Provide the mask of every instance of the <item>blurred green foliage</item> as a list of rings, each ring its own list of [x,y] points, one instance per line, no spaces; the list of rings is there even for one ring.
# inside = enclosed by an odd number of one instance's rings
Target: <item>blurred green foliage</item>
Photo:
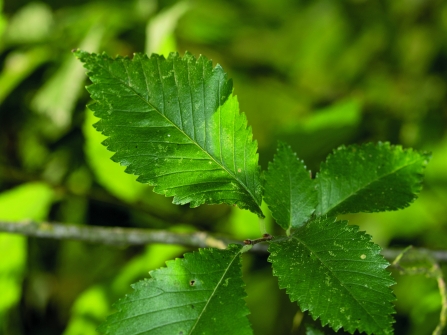
[[[205,206],[195,209],[171,205],[171,200],[152,193],[149,187],[137,184],[134,177],[122,173],[123,168],[108,161],[109,153],[99,145],[101,137],[91,126],[95,119],[84,106],[88,103],[84,71],[69,51],[74,48],[125,55],[135,52],[158,52],[165,55],[174,50],[203,54],[221,64],[234,81],[235,91],[259,145],[260,162],[264,169],[275,153],[277,140],[287,141],[312,171],[318,170],[319,162],[337,145],[381,140],[432,152],[434,157],[427,168],[425,185],[419,199],[407,209],[391,213],[349,215],[348,219],[368,232],[382,247],[414,245],[435,249],[447,249],[447,61],[447,3],[441,0],[384,2],[361,0],[333,1],[283,0],[271,1],[237,0],[193,1],[153,0],[112,1],[50,0],[43,2],[0,0],[0,206],[0,220],[44,219],[89,225],[124,226],[182,230],[209,230],[242,239],[260,237],[258,219],[247,212],[222,206]],[[129,284],[147,275],[149,270],[162,266],[165,260],[181,255],[185,247],[159,246],[116,248],[69,241],[51,241],[0,234],[0,293],[0,319],[0,334],[93,334],[96,327],[111,310],[111,303],[130,289]],[[244,270],[248,293],[247,303],[252,312],[250,319],[257,334],[296,334],[303,316],[278,287],[263,255],[246,255]],[[436,325],[441,305],[435,280],[421,276],[402,276],[396,273],[397,316],[396,334],[429,335]],[[274,234],[275,228],[270,217],[264,221],[268,231]]]

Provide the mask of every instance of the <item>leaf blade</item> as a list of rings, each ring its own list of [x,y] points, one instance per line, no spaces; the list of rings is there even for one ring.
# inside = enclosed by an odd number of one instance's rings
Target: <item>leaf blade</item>
[[[357,329],[368,334],[392,334],[392,320],[391,315],[394,311],[391,302],[395,299],[389,287],[395,283],[384,269],[389,265],[379,253],[380,247],[372,243],[369,236],[362,232],[358,232],[358,227],[346,225],[346,221],[336,221],[332,218],[323,217],[311,221],[299,228],[289,237],[270,244],[269,249],[270,255],[269,260],[273,266],[274,275],[278,277],[280,288],[285,288],[292,302],[296,300],[303,311],[308,310],[314,319],[320,318],[323,325],[329,324],[336,332],[341,327],[352,333]]]
[[[249,313],[244,302],[245,293],[241,270],[241,246],[231,245],[227,250],[212,249],[199,249],[199,252],[187,253],[184,258],[166,262],[167,267],[151,271],[151,279],[141,281],[133,285],[134,291],[115,304],[118,312],[108,317],[106,321],[98,330],[107,334],[124,334],[129,335],[142,333],[147,334],[196,334],[211,333],[219,335],[235,333],[242,334],[253,334],[246,315]]]
[[[376,144],[370,143],[363,145],[354,145],[347,147],[342,146],[333,152],[321,166],[321,171],[317,175],[316,179],[319,196],[319,203],[316,211],[317,215],[333,215],[343,213],[376,212],[401,209],[406,207],[416,198],[422,187],[423,172],[431,155],[425,153],[421,154],[411,149],[404,150],[401,146],[393,146],[388,143],[380,143]]]
[[[181,57],[177,54],[171,54],[169,59],[154,54],[149,58],[144,55],[136,54],[132,60],[120,57],[113,59],[105,55],[96,55],[76,50],[75,55],[83,62],[93,83],[88,89],[95,102],[89,106],[101,120],[95,127],[109,138],[103,143],[115,154],[112,159],[127,167],[126,172],[138,175],[138,181],[153,185],[155,192],[173,197],[176,204],[190,203],[193,208],[203,204],[236,204],[240,207],[248,209],[262,216],[260,206],[262,199],[262,191],[256,141],[252,141],[252,134],[244,114],[240,113],[236,97],[232,95],[232,84],[220,66],[212,67],[212,63],[204,57],[195,58],[189,54]]]
[[[305,167],[304,163],[297,158],[291,147],[283,143],[279,143],[278,148],[273,161],[269,163],[268,169],[265,174],[264,195],[266,203],[268,204],[273,216],[278,224],[285,230],[298,227],[308,220],[315,209],[317,205],[317,193],[314,183]]]

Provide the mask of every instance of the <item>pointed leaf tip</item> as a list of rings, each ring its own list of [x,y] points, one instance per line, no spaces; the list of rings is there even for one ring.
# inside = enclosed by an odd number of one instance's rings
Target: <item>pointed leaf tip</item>
[[[321,166],[321,171],[317,175],[316,179],[319,201],[316,211],[317,215],[365,212],[377,212],[401,209],[406,207],[415,200],[422,187],[423,173],[430,157],[429,153],[419,153],[414,150],[379,142],[378,144],[370,143],[359,145],[343,146],[335,150]]]
[[[283,229],[296,228],[303,224],[307,221],[315,210],[317,203],[317,195],[314,182],[302,161],[300,161],[290,147],[286,143],[279,142],[277,152],[274,157],[273,162],[269,163],[268,169],[265,174],[265,200],[269,207],[275,220]]]
[[[95,102],[88,107],[101,119],[96,128],[108,137],[107,143],[108,149],[114,152],[113,160],[127,166],[126,172],[139,176],[138,181],[155,186],[154,192],[174,197],[173,202],[177,204],[190,203],[192,208],[204,204],[235,204],[242,208],[251,210],[261,216],[262,189],[256,142],[252,141],[252,132],[247,123],[245,115],[239,112],[239,106],[236,97],[232,93],[232,85],[220,66],[212,67],[212,62],[203,56],[197,59],[188,53],[182,57],[176,53],[171,53],[167,59],[155,54],[149,58],[145,55],[136,54],[133,59],[118,57],[113,59],[104,54],[98,55],[76,50],[75,55],[82,61],[93,84],[87,88]]]

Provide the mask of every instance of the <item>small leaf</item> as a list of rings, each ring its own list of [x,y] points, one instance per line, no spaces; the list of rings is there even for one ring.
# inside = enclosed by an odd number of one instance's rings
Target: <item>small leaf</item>
[[[321,216],[326,214],[333,215],[340,213],[375,212],[395,210],[407,207],[417,196],[420,191],[424,169],[431,155],[425,153],[419,153],[411,149],[404,150],[401,146],[392,146],[388,143],[380,143],[376,144],[370,143],[363,145],[354,145],[347,147],[342,146],[333,152],[321,166],[321,170],[316,179],[319,196],[319,204],[316,211],[317,215]]]
[[[154,54],[149,58],[145,55],[136,54],[133,59],[119,57],[113,59],[104,54],[98,55],[76,50],[75,55],[84,63],[93,84],[87,88],[95,102],[88,107],[102,120],[96,124],[96,128],[109,138],[104,143],[110,151],[116,152],[112,159],[127,167],[126,172],[138,175],[138,181],[155,186],[153,191],[168,196],[174,196],[174,204],[190,203],[192,208],[204,204],[234,204],[254,212],[261,216],[262,188],[258,163],[257,144],[253,141],[251,128],[247,128],[246,116],[240,113],[236,97],[232,95],[232,83],[219,65],[213,68],[211,61],[202,56],[197,59],[187,53],[182,57],[173,53],[167,58]]]
[[[315,185],[302,161],[299,161],[290,146],[283,143],[279,143],[277,153],[274,158],[273,162],[269,163],[268,169],[265,175],[265,200],[269,207],[277,223],[285,230],[298,227],[308,220],[315,209],[317,205],[317,193],[315,189]]]
[[[394,283],[389,273],[385,269],[389,264],[379,253],[381,248],[370,241],[370,236],[358,231],[358,227],[347,225],[347,221],[336,221],[332,218],[320,217],[295,230],[290,237],[278,239],[270,244],[269,249],[270,254],[269,259],[273,266],[273,274],[279,278],[279,288],[285,288],[290,297],[291,301],[297,301],[302,311],[308,310],[314,319],[320,318],[323,325],[329,324],[336,331],[342,327],[351,333],[357,330],[371,334],[379,335],[392,333],[392,314],[394,310],[391,302],[395,300],[390,288]]]
[[[166,262],[167,267],[156,270],[150,272],[152,278],[141,281],[133,285],[134,291],[116,303],[117,313],[111,316],[99,327],[99,331],[108,334],[120,335],[153,334],[179,335],[208,334],[222,335],[233,334],[253,334],[247,317],[249,313],[244,301],[245,294],[241,268],[241,246],[231,244],[226,250],[212,249],[201,249],[197,252],[185,254],[183,259],[178,259]]]

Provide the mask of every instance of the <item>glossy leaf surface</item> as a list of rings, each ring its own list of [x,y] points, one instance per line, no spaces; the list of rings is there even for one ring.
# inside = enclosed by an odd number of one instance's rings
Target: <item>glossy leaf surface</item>
[[[360,146],[354,145],[347,147],[342,146],[334,151],[321,166],[321,170],[316,179],[319,199],[319,203],[316,212],[319,216],[327,214],[332,215],[342,213],[375,212],[395,210],[407,207],[417,196],[420,191],[425,167],[430,157],[427,153],[419,153],[411,149],[404,150],[402,147],[380,142],[376,144],[368,143]]]
[[[279,143],[278,150],[274,158],[273,162],[269,163],[268,169],[265,175],[265,199],[277,223],[285,230],[298,227],[308,220],[315,210],[317,203],[317,193],[315,189],[315,185],[302,161],[298,160],[291,147],[283,143]]]
[[[151,334],[164,334],[168,335],[177,334],[214,334],[218,335],[237,334],[253,334],[246,315],[249,313],[244,301],[245,294],[241,270],[241,246],[231,245],[226,250],[212,249],[201,249],[197,252],[185,254],[183,259],[178,259],[166,262],[167,267],[156,270],[150,272],[152,278],[141,281],[133,285],[134,291],[116,303],[117,313],[109,317],[98,330],[106,334],[122,335]]]
[[[232,95],[232,83],[219,65],[213,68],[211,61],[202,56],[197,59],[187,53],[183,57],[173,53],[167,58],[154,54],[149,58],[145,55],[136,54],[133,59],[119,57],[113,59],[104,54],[98,55],[76,50],[75,55],[84,63],[93,84],[87,88],[95,102],[88,107],[102,120],[96,124],[96,128],[109,138],[104,143],[110,151],[116,152],[112,159],[127,167],[126,172],[138,175],[138,181],[153,185],[155,192],[173,197],[176,204],[190,203],[192,208],[204,204],[234,204],[252,211],[261,216],[262,188],[259,175],[257,144],[252,139],[252,131],[248,128],[245,115],[240,113],[236,97]]]
[[[392,319],[391,315],[394,311],[392,304],[394,297],[389,287],[395,283],[385,269],[389,264],[379,253],[381,248],[370,241],[370,236],[358,231],[358,227],[346,225],[346,221],[336,221],[332,218],[318,218],[295,230],[291,236],[272,242],[269,248],[270,255],[269,260],[273,266],[273,274],[278,277],[280,287],[286,289],[291,301],[297,301],[302,311],[308,310],[314,319],[320,318],[323,325],[329,324],[335,331],[342,327],[351,333],[357,330],[371,334],[392,334]]]

